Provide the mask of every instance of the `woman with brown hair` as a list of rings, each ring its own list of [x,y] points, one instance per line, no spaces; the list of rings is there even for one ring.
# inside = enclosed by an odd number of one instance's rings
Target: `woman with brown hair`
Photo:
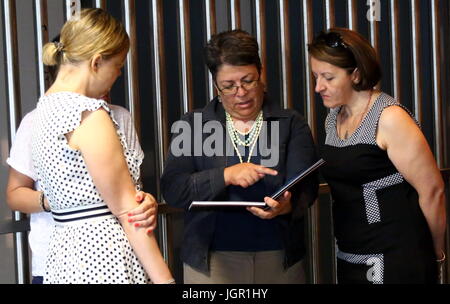
[[[316,37],[309,47],[311,59],[311,69],[315,79],[315,91],[321,95],[325,107],[330,109],[325,125],[326,139],[323,149],[323,157],[327,162],[322,172],[331,189],[333,200],[334,231],[338,246],[337,259],[338,283],[436,283],[438,278],[438,265],[445,260],[444,247],[444,238],[446,219],[443,181],[431,151],[422,132],[409,111],[390,96],[374,88],[381,78],[381,69],[376,53],[367,40],[355,31],[339,28],[333,28]]]

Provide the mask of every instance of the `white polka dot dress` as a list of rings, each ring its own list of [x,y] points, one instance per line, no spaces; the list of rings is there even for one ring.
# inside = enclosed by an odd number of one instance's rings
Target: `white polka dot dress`
[[[340,139],[337,134],[337,117],[341,107],[331,109],[326,121],[326,141],[321,153],[326,162],[322,173],[330,187],[333,200],[333,212],[334,232],[339,250],[337,254],[337,274],[339,283],[363,283],[374,284],[397,283],[435,283],[437,276],[432,238],[426,221],[419,205],[417,192],[402,176],[391,161],[386,151],[379,148],[376,142],[377,126],[383,110],[391,106],[399,106],[407,110],[387,94],[382,93],[376,100],[358,127],[348,139]]]
[[[33,163],[43,190],[49,202],[56,223],[51,238],[43,283],[58,284],[83,284],[92,283],[96,284],[111,283],[115,284],[148,283],[149,279],[134,253],[122,228],[116,217],[112,215],[97,190],[87,170],[81,153],[69,147],[65,135],[74,130],[80,125],[82,112],[104,108],[110,115],[117,128],[117,133],[123,147],[124,153],[132,179],[137,186],[143,155],[141,148],[133,148],[130,138],[125,136],[114,115],[105,101],[89,98],[72,92],[61,92],[42,97],[38,103],[36,117],[34,124],[32,146]]]

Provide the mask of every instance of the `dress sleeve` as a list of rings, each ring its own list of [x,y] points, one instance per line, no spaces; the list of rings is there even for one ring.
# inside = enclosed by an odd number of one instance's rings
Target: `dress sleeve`
[[[38,118],[38,121],[45,121],[53,125],[53,130],[49,133],[57,136],[60,141],[66,136],[65,135],[75,130],[80,126],[82,119],[82,113],[86,111],[95,111],[104,108],[110,115],[110,110],[105,101],[99,99],[95,99],[72,93],[60,93],[60,95],[53,97],[50,102],[42,103],[38,102],[38,115],[42,116]],[[118,127],[117,122],[113,120],[116,127]],[[55,109],[50,109],[52,107]]]
[[[33,119],[35,114],[35,110],[26,115],[21,122],[19,127],[14,138],[13,144],[12,144],[9,156],[6,162],[11,167],[17,171],[29,177],[35,181],[37,180],[37,176],[35,170],[33,166],[32,155],[32,145],[31,147],[32,137]]]

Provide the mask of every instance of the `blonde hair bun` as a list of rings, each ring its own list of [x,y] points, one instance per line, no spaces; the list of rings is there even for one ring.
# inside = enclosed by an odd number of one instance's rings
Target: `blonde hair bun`
[[[49,42],[51,43],[46,43],[43,48],[43,63],[46,65],[50,66],[54,66],[58,64],[58,58],[59,54],[57,46],[53,43]]]
[[[75,18],[71,19],[65,23],[61,31],[60,38],[60,43],[48,43],[44,45],[43,54],[43,63],[51,66],[69,63],[76,63],[91,59],[95,54],[100,54],[105,58],[111,57],[129,49],[130,44],[128,35],[122,23],[103,10],[95,8],[90,8],[81,10],[79,18]]]

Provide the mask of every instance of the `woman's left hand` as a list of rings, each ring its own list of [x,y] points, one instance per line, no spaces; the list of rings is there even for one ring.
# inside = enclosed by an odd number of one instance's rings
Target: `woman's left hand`
[[[274,200],[269,197],[265,197],[264,200],[265,202],[270,208],[266,210],[256,207],[247,207],[247,210],[256,216],[260,217],[262,219],[271,219],[279,215],[290,213],[292,209],[291,198],[291,194],[289,191],[285,191],[278,201]]]
[[[140,191],[136,193],[136,202],[140,203],[140,205],[128,213],[128,222],[133,223],[137,227],[143,227],[147,228],[147,233],[150,233],[154,231],[157,225],[157,216],[156,218],[157,213],[158,205],[155,199],[151,194]]]

